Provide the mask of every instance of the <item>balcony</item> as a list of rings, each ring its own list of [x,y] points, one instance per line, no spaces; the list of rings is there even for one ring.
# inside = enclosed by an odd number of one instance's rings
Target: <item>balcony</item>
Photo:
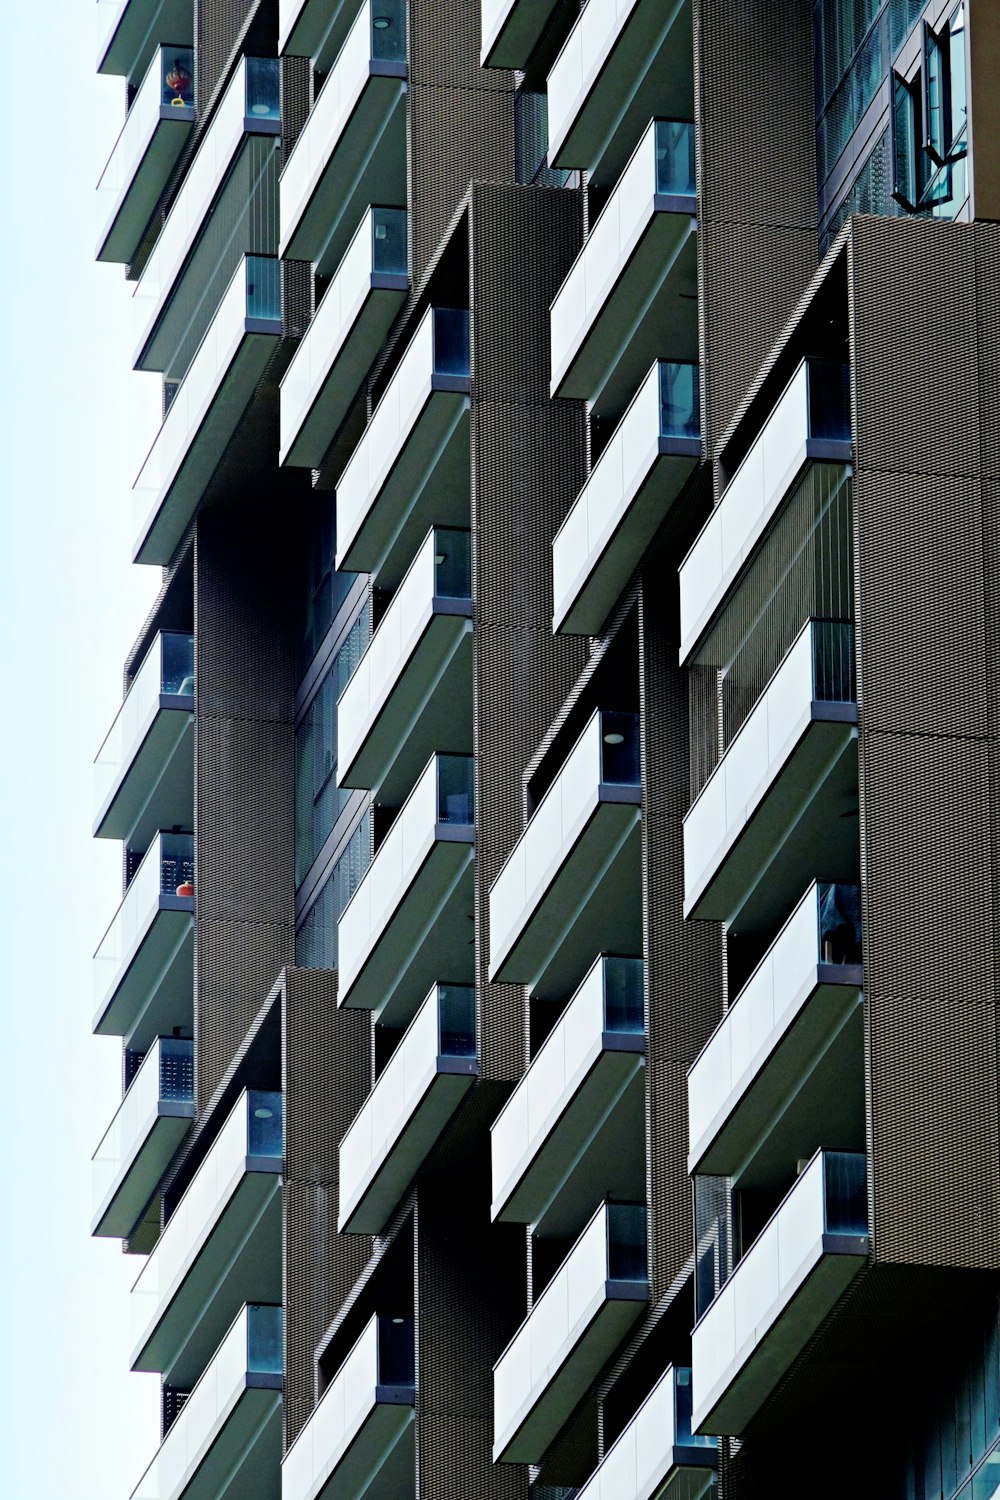
[[[97,6],[101,39],[97,63],[97,73],[125,77],[131,81],[142,78],[161,40],[168,37],[173,45],[192,46],[194,39],[194,16],[190,0],[99,0]]]
[[[111,728],[95,759],[95,836],[115,838],[141,848],[159,827],[190,826],[193,816],[194,636],[164,631],[157,635],[136,673]]]
[[[717,1463],[716,1438],[694,1435],[691,1426],[691,1369],[669,1366],[604,1458],[597,1470],[576,1494],[576,1500],[700,1500],[712,1491]]]
[[[92,1029],[98,1034],[122,1036],[131,1050],[145,1053],[159,1035],[169,1035],[175,1027],[191,1029],[193,1012],[194,839],[190,834],[157,833],[129,884],[117,912],[94,955],[94,990],[97,1007]]]
[[[367,428],[337,484],[338,568],[371,573],[381,587],[396,588],[428,530],[434,524],[461,527],[469,525],[470,487],[469,413],[470,373],[469,312],[462,309],[432,308],[424,315]]]
[[[282,1307],[250,1304],[243,1307],[171,1425],[152,1463],[133,1492],[132,1500],[281,1500],[282,1400]]]
[[[666,6],[653,0],[592,0],[580,15],[547,77],[550,167],[586,169],[598,186],[607,186],[615,181],[649,118],[659,113],[691,118],[694,108],[692,7],[689,0]]]
[[[416,1493],[414,1427],[415,1374],[413,1318],[373,1316],[286,1454],[282,1466],[282,1500],[333,1500],[334,1496],[364,1495],[366,1500],[414,1500]]]
[[[277,251],[276,224],[271,232],[280,130],[278,61],[274,58],[243,57],[239,63],[190,164],[133,293],[134,366],[138,369],[168,373],[174,379],[182,376],[213,317],[243,251],[271,255]],[[227,234],[212,233],[224,222]]]
[[[92,1160],[94,1215],[91,1228],[92,1235],[128,1238],[157,1188],[195,1116],[193,1041],[159,1036],[144,1058]]]
[[[278,51],[280,56],[291,55],[309,57],[318,73],[328,74],[343,46],[348,32],[357,13],[359,0],[279,0],[278,11],[279,42]]]
[[[783,502],[815,463],[847,465],[852,461],[849,366],[808,359],[800,365],[683,562],[680,571],[682,660],[689,656]]]
[[[135,531],[134,562],[168,565],[237,429],[281,335],[279,262],[274,259],[247,255],[241,262],[171,404],[133,488]]]
[[[434,750],[472,753],[472,622],[470,536],[467,531],[436,529],[429,532],[338,702],[338,785],[373,789],[388,806],[401,804]]]
[[[493,1197],[492,1218],[532,1225],[534,1233],[564,1239],[591,1209],[594,1182],[614,1197],[642,1196],[645,1190],[644,1135],[644,1071],[645,1033],[642,959],[600,956],[538,1051],[491,1129]]]
[[[820,883],[811,885],[718,1026],[688,1074],[690,1172],[738,1178],[759,1161],[764,1152],[790,1160],[798,1155],[795,1133],[807,1114],[809,1130],[844,1142],[856,1133],[842,1116],[853,1102],[844,1080],[863,1077],[861,899],[859,887]]]
[[[409,1022],[433,983],[473,983],[474,971],[472,937],[474,830],[472,757],[437,754],[431,758],[385,838],[339,921],[339,1005],[372,1010],[383,1024],[399,1027]]]
[[[282,1294],[281,1242],[282,1094],[272,1092],[244,1091],[199,1166],[132,1288],[133,1370],[162,1372],[166,1383],[184,1388],[198,1379],[244,1300],[280,1302]]]
[[[422,1004],[342,1142],[339,1151],[340,1232],[380,1234],[425,1159],[478,1076],[476,1025],[476,996],[474,986],[436,985]]]
[[[405,209],[407,201],[406,101],[407,49],[405,0],[364,1],[289,157],[280,181],[280,257],[312,262],[319,273],[329,276],[337,269],[365,209],[375,201]]]
[[[662,358],[695,364],[698,358],[697,244],[694,127],[687,121],[655,120],[649,125],[550,308],[552,396],[589,400],[596,416],[620,415],[653,362]]]
[[[857,878],[857,823],[839,818],[839,807],[857,799],[857,718],[853,623],[808,620],[684,819],[685,916],[732,923],[739,916],[743,928],[764,925],[783,909],[788,911],[815,873],[818,850],[832,879],[850,881]]]
[[[744,1429],[865,1262],[868,1252],[866,1161],[864,1154],[817,1152],[697,1324],[691,1337],[694,1392],[692,1423],[694,1430],[736,1435]]]
[[[148,224],[186,142],[195,119],[194,96],[194,55],[192,47],[164,46],[157,49],[127,115],[127,119],[98,184],[103,226],[95,254],[99,261],[127,264],[133,259]]]
[[[594,714],[501,869],[490,891],[490,978],[495,982],[525,983],[541,998],[563,996],[578,984],[597,951],[642,952],[639,714],[604,711]]]
[[[629,581],[653,537],[682,492],[701,457],[699,366],[659,361],[651,369],[595,465],[589,479],[553,540],[554,632],[597,635]]]
[[[556,0],[481,0],[482,66],[525,69],[538,43],[546,32],[556,10]]]
[[[407,217],[405,209],[373,207],[366,212],[281,382],[281,463],[302,467],[319,467],[380,350],[410,287],[407,272]]]
[[[641,1314],[649,1298],[646,1239],[646,1211],[644,1206],[606,1203],[599,1208],[533,1306],[527,1318],[494,1367],[494,1461],[538,1463],[582,1397]]]

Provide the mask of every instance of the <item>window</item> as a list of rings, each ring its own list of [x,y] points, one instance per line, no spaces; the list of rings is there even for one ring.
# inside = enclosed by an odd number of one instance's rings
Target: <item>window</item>
[[[296,933],[296,964],[301,967],[331,969],[337,968],[338,921],[372,861],[372,819],[370,811],[365,814]]]
[[[955,10],[943,30],[936,33],[924,22],[920,67],[910,80],[894,72],[892,78],[893,198],[908,212],[950,216],[965,198],[966,182],[965,159],[968,139],[965,62],[964,3]]]

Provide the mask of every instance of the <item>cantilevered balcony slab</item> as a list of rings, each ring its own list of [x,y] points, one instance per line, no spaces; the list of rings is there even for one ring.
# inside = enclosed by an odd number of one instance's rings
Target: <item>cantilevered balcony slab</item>
[[[96,70],[104,75],[122,76],[137,83],[146,71],[158,45],[165,40],[177,45],[192,46],[194,39],[194,16],[190,0],[98,0],[97,11],[101,38]]]
[[[374,201],[401,208],[406,207],[406,7],[402,0],[364,0],[335,62],[290,153],[280,181],[280,256],[312,262],[317,271],[328,276],[336,270],[366,208]]]
[[[840,466],[846,475],[852,459],[850,412],[849,366],[817,360],[803,360],[680,567],[681,660],[688,658],[780,508],[809,469],[818,464]]]
[[[189,135],[195,119],[193,83],[194,59],[193,48],[170,45],[157,48],[130,108],[125,123],[98,184],[99,208],[102,224],[96,252],[97,260],[126,264],[131,261]]]
[[[478,1076],[476,1033],[476,999],[474,986],[435,985],[420,1008],[339,1147],[339,1231],[380,1234],[433,1146]]]
[[[717,1466],[717,1444],[715,1438],[691,1434],[691,1369],[669,1366],[610,1449],[596,1471],[576,1493],[576,1500],[700,1500],[712,1490]]]
[[[308,57],[317,71],[327,75],[338,56],[359,8],[360,0],[278,0],[279,32],[278,52],[280,56],[289,55]]]
[[[660,120],[651,122],[551,305],[551,395],[588,400],[596,416],[619,416],[654,361],[663,358],[695,364],[698,355],[697,278],[697,204],[694,173],[694,127],[689,122]]]
[[[528,984],[542,998],[564,996],[580,982],[596,951],[641,952],[641,890],[639,729],[637,713],[595,712],[525,829],[490,890],[490,976],[493,981]]]
[[[699,375],[698,366],[658,361],[652,368],[600,456],[588,480],[553,540],[553,628],[556,632],[597,635],[660,526],[681,493],[701,457]]]
[[[851,1103],[850,1077],[863,1078],[864,1055],[861,1008],[862,986],[860,888],[822,883],[811,885],[700,1054],[688,1076],[690,1172],[744,1179],[749,1172],[766,1170],[761,1158],[793,1159],[797,1156],[796,1117],[808,1113],[808,1130],[821,1138],[847,1140],[854,1133],[842,1115]],[[838,1044],[848,1026],[854,1030],[854,1066],[844,1064]]]
[[[364,1495],[364,1500],[414,1500],[416,1493],[414,1427],[414,1355],[412,1318],[373,1316],[286,1454],[282,1464],[282,1500],[333,1500],[340,1496]]]
[[[593,1205],[594,1183],[616,1199],[642,1195],[645,1189],[644,1130],[644,1063],[643,960],[603,956],[598,959],[556,1023],[491,1128],[493,1219],[531,1224],[535,1234],[565,1239]]]
[[[282,1094],[249,1090],[241,1095],[172,1214],[132,1288],[133,1370],[161,1372],[167,1383],[183,1387],[197,1380],[244,1300],[280,1302],[282,1293],[281,1243]]]
[[[279,265],[276,259],[247,256],[240,264],[185,377],[178,388],[133,489],[135,522],[134,562],[168,564],[199,506],[206,488],[234,436],[281,335]]]
[[[116,914],[94,955],[95,1034],[122,1036],[131,1050],[145,1053],[158,1035],[170,1035],[176,1026],[185,1031],[191,1028],[193,1007],[193,974],[194,852],[192,835],[161,833],[155,837],[127,889]]]
[[[599,186],[609,185],[616,180],[644,126],[655,113],[690,119],[694,109],[692,0],[588,0],[547,77],[550,166],[587,170]]]
[[[820,858],[830,878],[851,882],[857,875],[857,824],[839,814],[857,795],[857,712],[854,673],[854,629],[849,622],[807,622],[684,819],[685,916],[739,923],[745,928],[762,925],[793,904],[805,886],[817,875],[816,864]]]
[[[302,467],[319,467],[380,349],[408,290],[405,209],[372,207],[365,212],[337,270],[281,382],[281,463]]]
[[[460,527],[469,526],[470,490],[469,409],[469,312],[463,309],[431,308],[420,322],[365,432],[337,484],[338,568],[370,573],[380,588],[397,587],[428,530],[433,525]]]
[[[693,1401],[692,1426],[696,1432],[740,1435],[866,1261],[869,1246],[867,1221],[866,1160],[863,1154],[818,1152],[696,1325],[692,1337]]]
[[[557,0],[481,0],[481,25],[482,45],[480,57],[482,66],[524,69],[549,25],[557,8]]]
[[[384,1024],[398,1026],[409,1023],[433,982],[472,983],[474,976],[472,936],[474,834],[472,757],[442,755],[432,757],[399,813],[338,923],[339,1005],[372,1010]]]
[[[193,815],[194,636],[176,632],[161,632],[154,640],[135,675],[117,716],[95,759],[95,836],[119,839],[134,847],[144,847],[158,827],[191,827]]]
[[[437,749],[460,753],[472,752],[472,612],[469,532],[437,529],[429,532],[338,702],[338,785],[377,790],[378,800],[393,806],[403,801],[432,753]]]
[[[538,1463],[586,1391],[640,1315],[648,1299],[645,1207],[636,1205],[602,1204],[536,1301],[534,1307],[494,1367],[494,1461]]]
[[[282,1307],[251,1304],[242,1308],[165,1436],[156,1455],[133,1494],[131,1500],[280,1500],[282,1429]]]
[[[92,1160],[94,1214],[90,1232],[97,1236],[128,1237],[158,1186],[194,1118],[193,1041],[170,1037],[159,1037],[144,1058]]]

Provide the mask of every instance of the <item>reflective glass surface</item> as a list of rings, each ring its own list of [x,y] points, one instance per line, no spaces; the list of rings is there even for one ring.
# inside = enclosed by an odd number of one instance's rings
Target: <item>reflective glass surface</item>
[[[468,377],[470,372],[470,317],[468,309],[435,308],[433,312],[433,368],[435,374]]]
[[[632,712],[604,711],[601,715],[601,780],[603,784],[639,786],[640,777],[639,714]]]
[[[663,361],[659,362],[660,436],[667,438],[700,438],[700,372],[698,364]]]
[[[256,1373],[281,1375],[283,1371],[282,1350],[282,1308],[278,1306],[249,1304],[247,1308],[247,1371]]]
[[[247,318],[281,320],[280,265],[278,258],[248,255],[246,261]]]
[[[280,100],[279,63],[277,58],[246,57],[246,114],[254,118],[280,120]]]
[[[194,107],[194,58],[193,47],[163,47],[160,54],[161,66],[161,102],[164,106],[177,107]]]
[[[644,1030],[644,964],[641,958],[607,956],[603,961],[604,1007],[604,1029],[610,1032],[634,1034],[642,1034]]]
[[[414,1325],[412,1317],[400,1317],[380,1316],[378,1320],[378,1384],[387,1386],[391,1385],[402,1386],[415,1384],[414,1336]]]
[[[249,1091],[247,1097],[248,1123],[248,1155],[281,1158],[283,1154],[283,1097],[280,1092],[262,1091]]]
[[[816,439],[847,442],[852,440],[850,401],[850,366],[846,364],[816,359],[807,361],[809,435]]]
[[[438,991],[439,1037],[439,1051],[441,1056],[460,1057],[476,1057],[476,994],[474,986],[440,985]]]
[[[435,570],[434,593],[437,598],[469,599],[471,591],[470,533],[462,530],[440,528],[435,530]]]
[[[438,822],[450,824],[470,825],[474,822],[473,813],[474,800],[473,785],[473,760],[471,756],[439,755],[437,759],[438,805]]]
[[[661,195],[692,196],[696,194],[695,143],[694,124],[688,121],[658,120],[656,124],[655,152],[656,156],[656,194]]]
[[[318,896],[296,932],[296,962],[299,967],[336,969],[338,960],[338,921],[372,862],[372,837],[371,814],[362,819],[322,887]]]
[[[607,1266],[609,1280],[644,1282],[647,1278],[646,1223],[646,1209],[644,1205],[624,1204],[607,1204]]]
[[[160,636],[161,652],[161,692],[165,695],[188,696],[194,693],[194,635],[165,633]]]
[[[863,1153],[824,1152],[823,1157],[825,1201],[825,1228],[828,1233],[835,1234],[868,1235],[867,1186],[867,1159]]]
[[[408,267],[407,232],[407,214],[405,209],[375,206],[371,208],[373,241],[372,256],[372,266],[375,273],[406,276]]]
[[[862,964],[861,887],[853,885],[820,883],[817,887],[820,957],[822,962],[836,964]]]
[[[406,63],[406,0],[371,0],[371,55],[374,60]]]

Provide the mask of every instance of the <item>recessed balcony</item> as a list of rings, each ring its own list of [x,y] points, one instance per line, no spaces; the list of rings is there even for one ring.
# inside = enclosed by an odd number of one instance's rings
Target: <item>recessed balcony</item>
[[[95,836],[118,839],[141,848],[159,827],[190,826],[193,816],[194,636],[185,633],[160,632],[154,640],[135,675],[112,726],[95,759]]]
[[[849,366],[820,360],[803,360],[680,567],[682,660],[689,656],[786,497],[815,464],[849,465],[852,459]]]
[[[866,1158],[862,1153],[820,1152],[810,1162],[697,1324],[692,1335],[693,1401],[692,1425],[695,1431],[740,1435],[866,1261],[869,1247],[867,1213]]]
[[[195,1116],[193,1040],[159,1036],[145,1056],[92,1160],[94,1215],[91,1228],[92,1235],[128,1238],[159,1184]]]
[[[187,140],[195,119],[194,96],[194,55],[192,47],[160,46],[153,56],[98,185],[102,227],[96,253],[98,261],[128,264],[133,258],[147,226]]]
[[[550,308],[552,397],[587,399],[597,417],[620,415],[654,360],[698,362],[697,239],[694,125],[687,121],[655,120],[649,125]]]
[[[474,843],[473,760],[468,756],[436,755],[431,758],[393,824],[339,921],[339,1004],[373,1011],[384,1024],[398,1027],[409,1022],[433,983],[473,983],[474,969],[472,920]]]
[[[692,1371],[688,1368],[669,1366],[611,1448],[593,1475],[576,1493],[576,1500],[700,1500],[712,1490],[717,1466],[717,1439],[691,1433]]]
[[[281,1500],[282,1400],[283,1385],[282,1307],[248,1303],[241,1310],[167,1432],[154,1459],[133,1493],[132,1500]]]
[[[133,488],[135,531],[134,562],[168,565],[240,423],[281,335],[279,262],[275,259],[248,255],[241,262],[171,404]]]
[[[469,403],[470,383],[469,311],[463,309],[430,308],[421,320],[361,439],[337,484],[338,568],[371,573],[381,588],[395,588],[406,572],[420,542],[432,525],[468,527],[470,502]]]
[[[849,1140],[854,1132],[842,1114],[854,1102],[845,1080],[863,1076],[861,894],[858,886],[817,883],[810,886],[698,1057],[688,1076],[690,1172],[740,1178],[766,1169],[764,1158],[788,1159],[797,1155],[795,1134],[807,1115],[808,1129],[828,1139]]]
[[[416,1493],[414,1428],[415,1375],[413,1319],[376,1315],[371,1319],[286,1454],[282,1464],[282,1500],[334,1500],[335,1496],[364,1495],[365,1500],[414,1500]]]
[[[360,0],[278,0],[279,55],[308,56],[317,72],[327,74],[338,56],[357,13]]]
[[[319,467],[384,343],[389,329],[409,291],[407,268],[407,215],[404,209],[371,207],[363,216],[337,270],[281,382],[281,463],[302,467]]]
[[[694,107],[692,4],[687,0],[665,5],[659,0],[588,0],[547,77],[550,166],[586,170],[599,187],[615,181],[649,118],[657,113],[692,118]]]
[[[338,785],[373,789],[387,805],[397,805],[405,798],[431,754],[438,748],[461,753],[472,752],[472,623],[470,533],[441,528],[429,532],[338,702]]]
[[[597,951],[641,953],[641,801],[639,715],[605,710],[594,714],[502,867],[490,891],[490,976],[493,981],[526,984],[541,998],[563,996],[578,984]]]
[[[493,1219],[531,1224],[535,1233],[565,1239],[591,1207],[594,1183],[615,1197],[641,1196],[645,1190],[644,1133],[644,1071],[645,1033],[642,959],[603,956],[598,959],[548,1035],[491,1129]]]
[[[201,1375],[243,1301],[280,1302],[282,1294],[281,1243],[281,1185],[283,1142],[282,1094],[248,1090],[241,1095],[182,1196],[132,1288],[133,1370],[162,1372],[165,1382],[185,1388]]]
[[[741,924],[744,928],[759,927],[793,905],[808,882],[816,876],[817,850],[830,877],[851,882],[857,871],[857,823],[840,818],[839,808],[857,797],[857,720],[853,622],[811,620],[806,623],[684,819],[685,916]]]
[[[407,49],[405,0],[364,0],[333,66],[290,153],[280,181],[280,257],[312,262],[320,274],[331,275],[339,264],[365,209],[374,201],[405,209],[407,198],[406,106]]]
[[[641,1205],[603,1203],[533,1306],[527,1318],[494,1367],[494,1461],[539,1463],[582,1397],[641,1314],[649,1298],[646,1238],[646,1208]]]
[[[191,834],[157,833],[130,882],[119,907],[94,956],[95,1034],[123,1036],[131,1050],[145,1053],[158,1035],[170,1035],[176,1026],[185,1031],[192,1026],[193,984],[194,842]]]
[[[557,8],[555,0],[508,0],[481,0],[481,25],[482,45],[480,57],[482,66],[525,69],[538,43],[545,33]]]
[[[141,79],[149,65],[159,43],[169,37],[173,44],[191,47],[194,40],[194,16],[190,0],[98,0],[97,9],[101,39],[97,63],[97,73],[125,77],[130,80]]]
[[[656,361],[601,454],[589,478],[553,541],[554,632],[597,635],[618,600],[647,548],[697,466],[701,456],[700,385],[698,365]]]
[[[478,1076],[475,986],[436,985],[419,1009],[342,1142],[339,1153],[340,1232],[380,1234],[425,1159]]]

